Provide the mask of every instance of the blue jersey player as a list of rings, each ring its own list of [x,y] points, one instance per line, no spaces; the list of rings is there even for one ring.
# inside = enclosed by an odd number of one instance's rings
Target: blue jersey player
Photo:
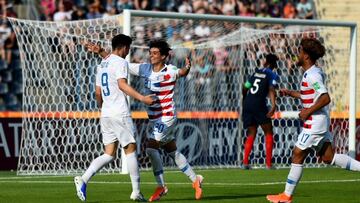
[[[273,137],[271,117],[274,115],[276,109],[275,102],[276,96],[275,89],[277,86],[279,79],[278,75],[272,71],[277,67],[277,56],[273,54],[269,54],[265,56],[264,68],[260,69],[256,68],[255,72],[245,84],[243,90],[244,98],[243,113],[242,115],[244,128],[247,128],[247,137],[245,145],[243,164],[243,169],[250,169],[249,164],[249,158],[257,131],[259,124],[263,130],[265,135],[266,155],[266,167],[270,169],[272,166],[272,161]],[[266,104],[266,98],[269,97],[271,102],[271,109],[269,110]]]

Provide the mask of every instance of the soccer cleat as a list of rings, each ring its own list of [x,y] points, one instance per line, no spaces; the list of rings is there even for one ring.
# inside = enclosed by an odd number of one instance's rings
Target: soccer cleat
[[[155,191],[153,195],[149,198],[150,203],[151,202],[155,201],[160,200],[161,197],[166,195],[168,191],[168,188],[165,186],[158,186]]]
[[[274,166],[272,165],[270,166],[266,166],[266,169],[269,170],[276,170],[278,169]]]
[[[204,178],[202,177],[204,176],[198,175],[197,174],[196,180],[193,184],[192,186],[195,190],[195,199],[197,200],[201,199],[202,195],[202,183]]]
[[[147,201],[144,197],[142,193],[138,193],[132,192],[130,198],[132,200],[139,202],[147,202]]]
[[[82,201],[86,201],[86,185],[82,179],[81,176],[76,176],[74,179],[74,181],[76,188],[78,198]]]
[[[244,164],[240,166],[241,169],[246,170],[251,170],[252,169],[250,165],[246,165]]]
[[[267,200],[273,203],[290,203],[292,202],[292,198],[291,196],[287,196],[285,193],[281,193],[277,195],[268,195],[266,196]]]

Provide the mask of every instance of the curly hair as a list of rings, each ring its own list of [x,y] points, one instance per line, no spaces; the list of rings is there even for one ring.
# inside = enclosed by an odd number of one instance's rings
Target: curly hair
[[[169,45],[166,41],[162,40],[154,40],[149,43],[149,47],[150,49],[153,48],[158,48],[162,56],[163,55],[167,57],[168,56],[171,49]]]
[[[317,59],[323,57],[325,54],[325,48],[321,43],[320,41],[314,38],[306,38],[301,40],[301,46],[304,52],[308,54],[310,58],[313,62],[316,62]]]

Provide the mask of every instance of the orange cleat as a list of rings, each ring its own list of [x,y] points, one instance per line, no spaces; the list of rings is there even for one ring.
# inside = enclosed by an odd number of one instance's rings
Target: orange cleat
[[[273,203],[291,203],[292,201],[292,196],[289,196],[284,193],[281,193],[277,195],[268,195],[266,196],[267,200]]]
[[[168,191],[168,188],[165,186],[158,186],[155,191],[153,195],[150,197],[149,202],[151,202],[155,201],[160,200],[161,197],[166,195]]]
[[[201,185],[203,181],[204,177],[203,179],[203,176],[199,175],[198,174],[195,182],[194,182],[192,186],[195,190],[195,198],[196,200],[200,200],[202,197],[202,185]]]

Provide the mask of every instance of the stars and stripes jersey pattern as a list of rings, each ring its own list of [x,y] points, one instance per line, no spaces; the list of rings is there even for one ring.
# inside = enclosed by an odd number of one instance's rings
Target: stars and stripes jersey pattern
[[[302,104],[303,104],[303,108],[309,108],[315,104],[321,95],[328,92],[328,91],[325,85],[325,75],[322,70],[322,69],[314,65],[304,73],[301,83],[301,87],[300,91]],[[328,131],[330,123],[329,112],[329,104],[310,115],[308,119],[304,122],[303,131],[313,134],[322,134]]]
[[[118,84],[118,79],[122,78],[127,79],[128,75],[128,62],[124,59],[114,54],[110,54],[105,58],[100,63],[97,68],[96,79],[96,86],[101,86],[102,98],[103,101],[101,111],[101,117],[126,117],[130,116],[130,110],[126,96],[126,94],[119,89]]]
[[[179,76],[179,70],[176,66],[170,65],[166,65],[158,72],[154,72],[152,64],[145,63],[141,64],[137,64],[129,63],[129,69],[130,73],[144,78],[144,95],[153,94],[157,97],[157,102],[152,105],[147,107],[147,111],[148,115],[150,121],[160,121],[165,123],[171,121],[176,118],[174,95],[176,81]]]

